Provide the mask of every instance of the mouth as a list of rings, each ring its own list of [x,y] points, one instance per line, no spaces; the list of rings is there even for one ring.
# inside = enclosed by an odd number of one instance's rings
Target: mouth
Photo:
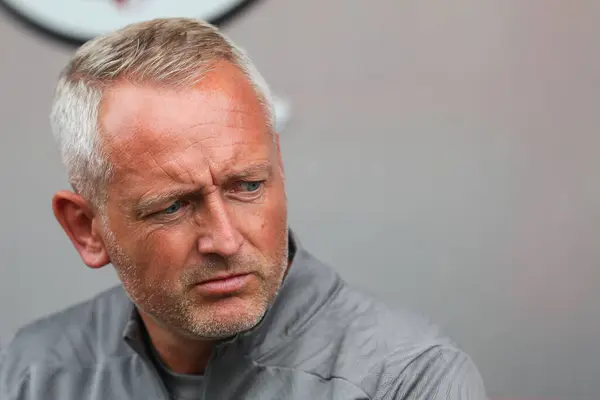
[[[214,278],[201,282],[194,287],[195,290],[208,297],[229,295],[242,290],[250,281],[252,277],[252,273],[245,273],[243,274],[234,274],[218,276]]]

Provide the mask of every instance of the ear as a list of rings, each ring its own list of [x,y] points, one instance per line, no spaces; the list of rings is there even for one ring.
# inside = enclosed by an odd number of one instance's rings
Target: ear
[[[110,262],[110,260],[101,236],[101,230],[100,217],[96,215],[90,203],[79,195],[68,191],[59,191],[53,198],[53,207],[54,215],[73,244],[85,264],[91,268],[101,268]]]

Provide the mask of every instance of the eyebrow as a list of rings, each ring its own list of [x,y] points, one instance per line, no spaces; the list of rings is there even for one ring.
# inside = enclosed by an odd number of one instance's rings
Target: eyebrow
[[[144,197],[140,199],[133,209],[135,215],[139,218],[149,213],[153,212],[157,204],[169,203],[182,198],[194,198],[201,197],[203,192],[204,186],[192,188],[184,188],[168,190],[161,193]],[[258,162],[241,169],[233,169],[226,171],[222,180],[221,184],[236,180],[245,179],[265,172],[268,174],[262,179],[267,179],[271,177],[273,168],[271,162]]]
[[[252,163],[252,164],[241,169],[236,169],[234,168],[225,172],[223,180],[225,182],[238,179],[242,179],[257,175],[263,173],[267,173],[269,178],[272,174],[272,163],[268,161],[263,161],[259,162]]]

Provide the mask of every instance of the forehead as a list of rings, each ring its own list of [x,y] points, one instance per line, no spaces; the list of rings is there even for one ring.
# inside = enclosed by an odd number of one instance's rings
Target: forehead
[[[272,141],[267,116],[252,86],[243,73],[229,63],[220,63],[193,88],[181,90],[133,84],[128,82],[120,82],[108,89],[102,101],[99,122],[105,151],[116,173],[128,173],[128,176],[142,175],[155,168],[162,168],[163,164],[178,162],[193,167],[209,166],[214,168],[257,158],[265,158],[270,150]]]

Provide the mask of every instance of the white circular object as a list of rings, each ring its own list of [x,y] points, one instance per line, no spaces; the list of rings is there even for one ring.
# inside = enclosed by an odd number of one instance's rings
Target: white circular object
[[[63,39],[81,43],[123,27],[129,24],[157,18],[178,17],[196,18],[211,22],[220,20],[240,7],[254,0],[0,0],[0,4],[5,6],[14,13],[36,27]],[[283,131],[289,120],[291,111],[289,103],[280,98],[276,97],[274,103],[276,118],[276,128],[279,132]]]
[[[217,20],[248,0],[2,0],[9,8],[30,22],[43,29],[63,37],[77,41],[84,41],[120,28],[129,24],[156,18],[171,17],[188,17],[211,21]]]

